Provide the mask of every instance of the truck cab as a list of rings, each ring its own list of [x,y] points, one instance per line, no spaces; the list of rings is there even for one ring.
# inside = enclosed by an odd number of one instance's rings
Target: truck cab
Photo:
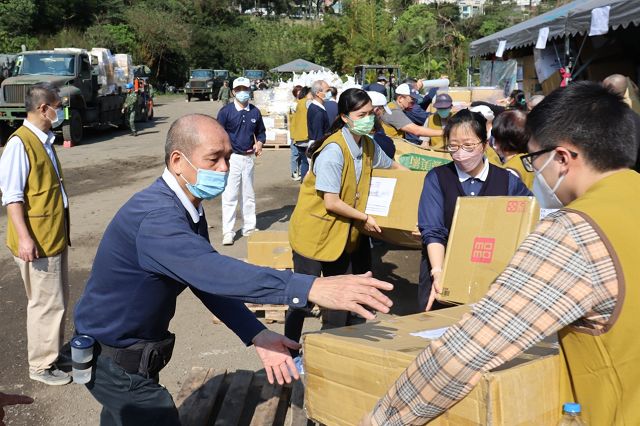
[[[185,93],[187,97],[187,101],[190,102],[193,97],[203,100],[207,99],[208,100],[213,101],[215,96],[214,78],[215,78],[214,70],[210,69],[194,69],[190,71],[189,80],[185,85]]]
[[[78,143],[82,140],[84,125],[111,124],[121,124],[122,120],[121,107],[124,99],[122,95],[99,96],[98,91],[97,73],[95,69],[98,60],[83,49],[68,48],[43,51],[31,51],[23,52],[17,56],[12,76],[2,81],[0,101],[0,123],[5,137],[9,129],[18,127],[26,117],[25,96],[30,86],[42,82],[47,82],[59,88],[59,92],[65,112],[65,120],[62,126],[63,139]]]

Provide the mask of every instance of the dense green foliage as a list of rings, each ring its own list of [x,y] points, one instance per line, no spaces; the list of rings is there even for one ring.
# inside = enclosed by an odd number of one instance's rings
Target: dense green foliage
[[[503,0],[490,0],[485,7],[485,15],[460,20],[457,6],[448,4],[417,5],[405,0],[343,0],[343,14],[335,15],[327,8],[321,18],[313,20],[291,19],[297,12],[296,4],[282,0],[269,3],[273,15],[258,17],[240,14],[238,8],[261,7],[263,2],[244,0],[0,0],[0,53],[17,52],[24,44],[28,49],[62,47],[108,47],[115,53],[132,53],[135,63],[143,63],[151,67],[157,80],[182,84],[190,67],[206,67],[239,71],[243,69],[268,69],[300,57],[326,66],[336,71],[348,73],[358,63],[377,63],[400,64],[404,72],[410,75],[436,78],[445,73],[458,82],[463,82],[468,62],[468,45],[470,41],[495,32],[552,7],[563,0],[544,0],[541,6],[526,14]],[[313,8],[319,8],[324,2],[315,0]]]

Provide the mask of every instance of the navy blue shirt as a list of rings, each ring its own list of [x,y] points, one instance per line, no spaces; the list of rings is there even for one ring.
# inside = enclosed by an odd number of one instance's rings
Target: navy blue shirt
[[[418,227],[421,233],[423,244],[438,243],[446,245],[450,230],[445,226],[444,199],[443,192],[434,168],[426,174],[418,209]],[[459,178],[465,179],[459,183],[467,196],[474,196],[478,195],[486,178],[488,167],[488,162],[485,157],[485,168],[479,177],[461,176],[458,171]],[[509,173],[508,190],[507,196],[529,196],[533,195],[520,179],[512,173]]]
[[[238,111],[236,101],[228,104],[221,109],[218,114],[217,119],[224,128],[230,137],[232,148],[235,153],[244,155],[252,153],[254,144],[256,140],[263,143],[266,141],[266,131],[260,111],[253,104],[248,104],[247,107]]]
[[[406,116],[415,124],[419,126],[424,126],[430,114],[423,109],[415,102],[411,110],[403,110]],[[420,145],[422,142],[419,136],[413,134],[405,131],[405,138],[410,142]]]
[[[377,92],[387,97],[387,91],[386,86],[383,85],[379,83],[375,82],[365,86],[364,90],[367,91],[372,91]]]
[[[322,139],[330,127],[329,119],[326,110],[322,108],[313,102],[309,104],[307,112],[307,118],[308,136],[309,140],[316,141]]]
[[[136,194],[118,211],[106,230],[100,243],[86,287],[75,308],[74,316],[76,332],[86,334],[109,346],[126,347],[144,340],[159,340],[166,337],[169,324],[175,313],[177,296],[188,286],[207,308],[248,344],[264,327],[242,302],[281,304],[302,307],[306,305],[308,292],[315,277],[259,267],[219,254],[209,243],[207,222],[203,213],[197,223],[163,178],[159,178],[149,187]]]
[[[383,151],[390,159],[394,159],[396,149],[395,145],[393,141],[390,137],[385,134],[384,130],[377,130],[373,136],[374,141],[378,144]]]
[[[329,123],[330,127],[334,122],[336,118],[338,115],[338,105],[336,101],[330,100],[331,101],[326,101],[324,104],[325,109],[327,113]]]

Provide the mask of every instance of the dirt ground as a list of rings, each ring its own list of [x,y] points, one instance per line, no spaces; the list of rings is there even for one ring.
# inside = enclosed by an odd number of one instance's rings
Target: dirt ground
[[[170,124],[180,116],[189,113],[217,114],[220,104],[216,102],[184,102],[183,97],[163,98],[157,107],[155,122],[139,123],[140,135],[135,138],[120,130],[88,131],[85,140],[81,145],[68,149],[58,146],[58,152],[65,174],[65,181],[70,200],[71,218],[70,279],[71,289],[70,306],[66,325],[67,335],[71,335],[73,328],[71,317],[72,309],[84,288],[103,231],[121,205],[135,193],[152,183],[163,172],[164,140]],[[0,353],[4,354],[0,366],[0,392],[26,394],[35,398],[34,405],[9,408],[5,420],[8,425],[98,425],[100,407],[84,387],[73,384],[61,387],[51,387],[29,379],[26,348],[26,299],[22,282],[10,252],[4,246],[6,227],[6,209],[0,211],[0,310]],[[188,290],[178,298],[176,314],[169,327],[178,336],[171,363],[161,372],[161,382],[175,397],[193,365],[231,370],[244,369],[256,370],[262,368],[253,349],[244,347],[238,338],[222,325],[213,325],[211,315]],[[259,229],[285,230],[297,198],[299,184],[290,179],[288,149],[266,151],[257,161],[255,181]],[[419,258],[419,252],[382,246],[374,248],[374,276],[396,284],[396,288],[391,295],[395,303],[392,313],[402,315],[415,312]],[[220,226],[221,207],[218,199],[205,203],[212,243],[221,253],[238,258],[246,258],[246,238],[241,238],[231,247],[222,247]],[[319,330],[319,320],[312,318],[305,322],[305,331]],[[277,324],[269,327],[281,333],[284,326]]]

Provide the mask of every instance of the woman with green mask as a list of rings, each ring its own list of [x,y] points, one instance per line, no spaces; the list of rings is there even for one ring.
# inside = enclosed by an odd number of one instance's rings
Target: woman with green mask
[[[299,197],[290,222],[289,238],[293,253],[294,268],[296,272],[318,276],[331,276],[350,273],[363,274],[369,272],[371,265],[369,239],[361,234],[362,229],[372,233],[381,232],[374,218],[364,213],[367,201],[373,168],[405,169],[390,159],[372,139],[375,117],[371,100],[365,91],[358,89],[348,89],[340,95],[338,105],[338,116],[323,139],[315,141],[308,149],[307,155],[312,161],[312,165],[301,186]],[[290,309],[285,322],[285,335],[295,341],[300,340],[304,319],[308,309]],[[323,310],[323,328],[339,327],[364,321],[345,312]]]

